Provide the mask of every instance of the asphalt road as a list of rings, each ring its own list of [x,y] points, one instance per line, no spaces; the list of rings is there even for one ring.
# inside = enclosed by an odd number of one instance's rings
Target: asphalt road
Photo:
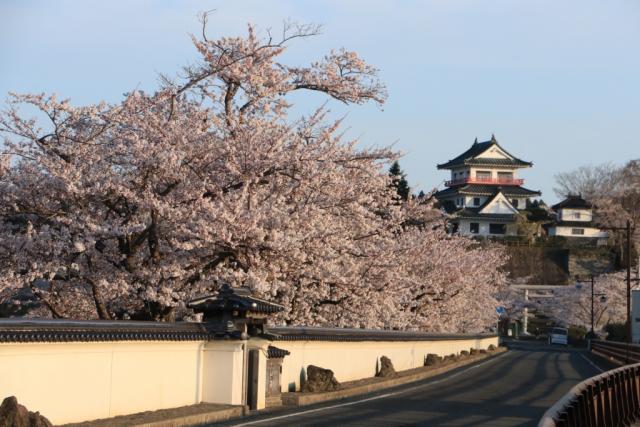
[[[517,342],[509,344],[510,351],[488,360],[454,370],[437,377],[364,396],[292,409],[282,409],[260,413],[219,425],[230,426],[365,426],[369,427],[396,426],[535,426],[544,412],[575,384],[586,378],[600,373],[602,369],[612,369],[599,359],[595,359],[583,350],[548,346],[534,342]]]

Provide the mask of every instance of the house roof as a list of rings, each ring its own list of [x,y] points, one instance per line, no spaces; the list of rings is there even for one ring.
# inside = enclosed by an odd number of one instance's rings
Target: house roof
[[[478,195],[491,196],[501,192],[507,197],[520,197],[541,195],[540,191],[531,190],[520,186],[504,186],[502,187],[493,185],[477,184],[467,184],[458,187],[445,189],[436,193],[435,197],[439,199],[442,198],[459,194],[470,195]]]
[[[566,208],[571,209],[590,209],[594,206],[579,195],[570,195],[558,204],[552,206],[552,209],[555,210]]]
[[[504,148],[500,146],[493,135],[490,141],[481,142],[475,141],[471,147],[463,153],[447,162],[437,165],[437,169],[449,169],[461,166],[488,166],[521,167],[529,167],[533,165],[531,162],[527,162],[516,157],[507,152]],[[511,158],[508,159],[484,158],[479,158],[478,156],[489,149],[494,146],[497,146],[506,154]]]

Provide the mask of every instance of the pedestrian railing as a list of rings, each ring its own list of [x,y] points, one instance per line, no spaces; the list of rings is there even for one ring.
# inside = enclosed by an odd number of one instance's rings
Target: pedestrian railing
[[[612,341],[592,340],[590,346],[592,352],[619,364],[625,364],[640,363],[640,345],[621,342]]]
[[[640,419],[640,363],[618,368],[588,379],[575,386],[545,413],[537,426],[545,427],[583,426],[587,427],[604,426],[608,427],[627,426]]]

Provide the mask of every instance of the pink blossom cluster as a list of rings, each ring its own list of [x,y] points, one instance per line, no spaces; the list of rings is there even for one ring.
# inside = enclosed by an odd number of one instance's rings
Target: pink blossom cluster
[[[323,107],[309,117],[290,119],[287,94],[308,89],[320,92],[345,103],[384,102],[387,94],[374,69],[353,52],[338,50],[307,67],[290,67],[277,61],[289,40],[314,34],[313,27],[286,27],[282,39],[260,38],[251,26],[246,37],[193,40],[202,61],[185,69],[181,79],[165,78],[157,93],[130,92],[121,103],[73,107],[69,101],[43,95],[11,95],[8,109],[0,116],[0,129],[5,136],[0,163],[0,299],[21,303],[15,293],[27,288],[39,302],[35,315],[77,318],[172,320],[179,316],[189,298],[214,292],[221,282],[249,286],[257,295],[283,304],[287,309],[274,321],[282,324],[344,326],[474,332],[495,324],[496,294],[504,283],[504,252],[495,246],[479,246],[471,240],[446,234],[443,216],[423,199],[400,203],[385,168],[398,154],[387,148],[362,149],[339,133],[340,121],[330,122]],[[39,112],[39,118],[24,117],[28,106]]]
[[[589,330],[591,326],[591,282],[587,279],[578,286],[570,285],[564,288],[554,290],[554,297],[542,300],[540,308],[547,315],[561,325],[582,327]],[[606,325],[612,323],[624,323],[626,319],[626,273],[622,271],[594,277],[594,328],[595,332],[601,332]]]

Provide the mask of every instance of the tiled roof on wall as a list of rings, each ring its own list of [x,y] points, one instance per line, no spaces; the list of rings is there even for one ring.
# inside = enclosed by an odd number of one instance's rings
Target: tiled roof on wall
[[[87,321],[35,319],[0,319],[0,343],[7,342],[86,342],[125,341],[196,341],[213,339],[215,334],[209,331],[200,323],[181,322],[173,323],[137,321]]]
[[[495,336],[495,334],[444,334],[406,331],[359,329],[337,328],[295,327],[269,327],[268,331],[274,341],[425,341],[477,339]]]

